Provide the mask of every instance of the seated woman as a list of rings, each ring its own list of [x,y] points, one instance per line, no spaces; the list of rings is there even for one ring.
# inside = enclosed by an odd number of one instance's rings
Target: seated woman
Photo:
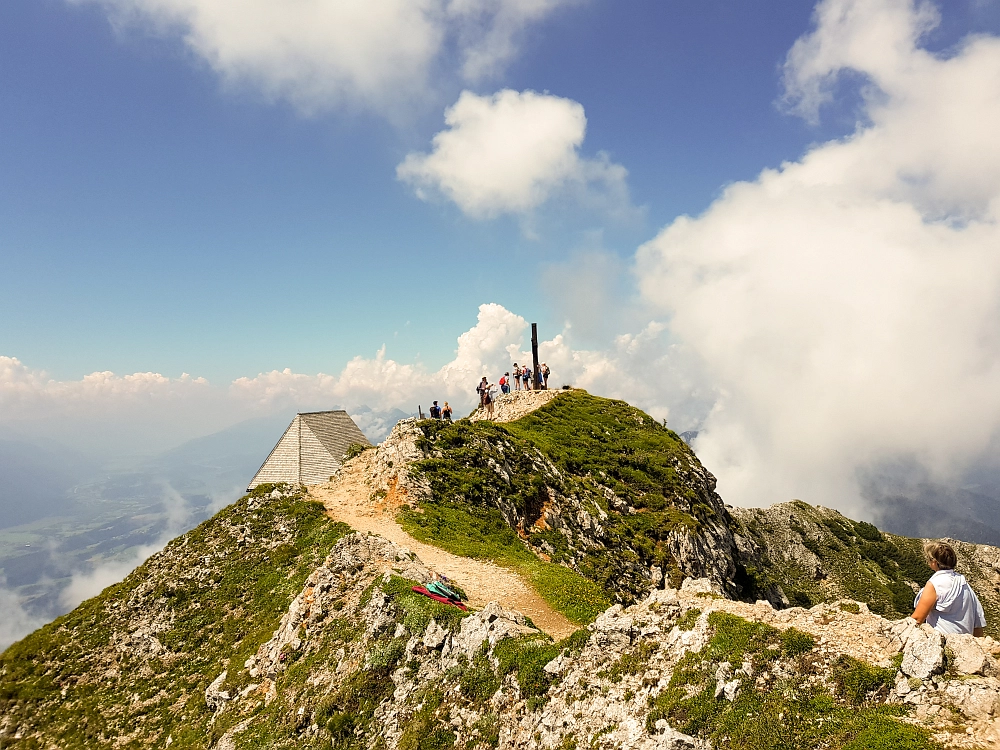
[[[956,553],[950,545],[940,542],[926,542],[922,548],[928,564],[934,572],[927,584],[917,596],[914,603],[915,609],[911,617],[919,623],[925,622],[938,631],[947,634],[970,633],[977,637],[981,637],[986,623],[983,609],[977,596],[963,576],[954,570],[957,560]]]

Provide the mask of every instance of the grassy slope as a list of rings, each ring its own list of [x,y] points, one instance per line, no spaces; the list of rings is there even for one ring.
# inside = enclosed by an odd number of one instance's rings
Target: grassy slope
[[[761,568],[756,571],[762,585],[772,582],[779,583],[792,605],[807,607],[840,598],[850,598],[867,604],[871,611],[893,620],[910,614],[913,608],[914,588],[922,586],[932,574],[923,559],[920,540],[883,533],[870,523],[854,521],[831,509],[816,508],[799,500],[763,509],[737,509],[734,513],[744,534],[754,539],[766,552]],[[982,590],[980,596],[987,614],[989,635],[1000,635],[1000,615],[991,598]],[[801,562],[809,556],[794,552],[799,546],[819,558],[824,577],[817,578],[814,569]],[[961,563],[959,568],[969,576],[971,583],[975,589],[983,577],[982,571],[963,569]]]
[[[255,511],[248,508],[248,501],[271,491],[266,485],[174,541],[121,582],[8,648],[0,657],[0,715],[12,719],[11,730],[19,725],[26,738],[19,742],[0,735],[0,747],[44,747],[29,736],[35,724],[61,748],[98,747],[114,744],[122,749],[161,746],[170,735],[173,747],[205,747],[210,715],[203,696],[208,683],[230,663],[240,665],[268,639],[309,573],[319,564],[347,527],[330,521],[320,505],[296,497],[257,502]],[[138,619],[156,619],[157,614],[170,625],[156,636],[170,655],[163,658],[142,658],[127,640]],[[245,534],[260,542],[240,548],[238,538]],[[271,549],[266,545],[275,538],[285,540]]]
[[[505,424],[460,421],[453,424],[431,421],[421,423],[426,437],[424,447],[435,455],[415,467],[430,483],[434,495],[415,512],[403,512],[401,524],[416,537],[460,555],[495,561],[523,573],[552,605],[578,624],[590,621],[608,606],[613,596],[611,585],[624,579],[623,569],[627,564],[672,566],[663,542],[669,532],[678,528],[697,529],[700,518],[713,512],[674,469],[677,462],[697,461],[677,436],[649,416],[623,402],[594,397],[580,390],[565,394],[519,420]],[[554,551],[552,564],[539,559],[521,540],[498,509],[507,505],[522,518],[536,517],[548,496],[547,487],[563,496],[580,498],[593,515],[609,514],[604,524],[612,540],[606,547],[588,550],[574,562],[581,574],[555,563],[567,561],[572,555],[562,534],[552,530],[531,530],[532,543],[547,542]],[[608,488],[639,513],[622,514],[609,507],[603,488]]]

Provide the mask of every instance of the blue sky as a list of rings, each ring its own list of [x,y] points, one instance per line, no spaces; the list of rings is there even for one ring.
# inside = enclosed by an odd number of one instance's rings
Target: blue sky
[[[858,500],[857,475],[875,463],[906,459],[941,479],[961,472],[990,452],[1000,436],[1000,140],[1000,1],[859,0],[700,2],[573,0],[305,0],[290,5],[254,0],[5,0],[0,18],[0,428],[81,443],[94,433],[141,450],[160,449],[255,416],[323,405],[410,411],[434,397],[472,403],[471,384],[525,355],[527,321],[541,323],[544,353],[559,380],[632,401],[680,429],[701,429],[696,451],[719,477],[725,499],[742,505],[801,497],[847,509]]]
[[[678,214],[702,212],[724,185],[798,156],[808,143],[854,126],[847,118],[817,129],[778,111],[781,63],[794,40],[808,29],[811,10],[805,3],[630,3],[587,2],[562,8],[525,34],[518,56],[503,75],[472,88],[486,94],[503,87],[544,91],[582,103],[588,116],[584,153],[607,152],[627,169],[632,199],[646,214],[632,222],[607,221],[571,207],[541,212],[536,239],[526,239],[516,219],[474,220],[447,204],[421,202],[395,178],[395,167],[409,151],[425,148],[461,87],[448,83],[396,123],[350,105],[307,116],[248,87],[228,87],[173,36],[159,37],[133,29],[116,34],[101,7],[48,0],[8,0],[0,10],[0,247],[8,281],[1,303],[0,351],[64,379],[99,370],[185,372],[220,380],[277,368],[335,371],[356,353],[370,354],[385,341],[394,357],[444,363],[481,302],[495,301],[549,327],[562,324],[563,312],[547,304],[537,278],[544,264],[566,260],[602,232],[602,248],[625,257]]]

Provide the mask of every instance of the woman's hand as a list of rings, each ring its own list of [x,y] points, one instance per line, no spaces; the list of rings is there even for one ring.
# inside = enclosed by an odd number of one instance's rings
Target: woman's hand
[[[935,607],[937,598],[936,591],[932,584],[928,582],[922,591],[913,613],[910,617],[918,623],[924,623],[928,615]]]

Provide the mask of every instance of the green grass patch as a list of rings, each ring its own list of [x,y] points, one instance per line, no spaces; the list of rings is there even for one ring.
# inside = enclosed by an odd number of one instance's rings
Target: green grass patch
[[[510,638],[499,642],[494,649],[494,655],[498,662],[497,677],[501,680],[508,675],[514,674],[520,690],[521,696],[527,700],[529,710],[534,710],[544,703],[548,690],[559,680],[544,671],[544,666],[561,654],[564,650],[577,654],[585,645],[590,633],[582,628],[561,641],[554,643],[547,639],[537,636],[528,636],[520,638]]]
[[[657,643],[644,641],[639,643],[636,647],[625,653],[605,670],[599,671],[597,676],[605,678],[614,683],[621,682],[624,676],[639,674],[647,670],[649,661],[659,648]]]
[[[400,521],[416,537],[460,555],[497,562],[524,574],[548,602],[576,623],[588,622],[613,601],[629,603],[648,592],[650,565],[657,565],[674,581],[681,573],[668,548],[675,535],[698,533],[701,523],[716,516],[705,487],[694,487],[688,474],[679,473],[678,467],[697,467],[697,459],[677,436],[653,418],[623,402],[593,397],[582,391],[570,391],[515,422],[500,425],[486,421],[449,423],[432,420],[418,423],[424,435],[419,444],[428,457],[412,467],[431,487],[431,499],[421,501],[418,511],[404,510]],[[575,528],[576,510],[572,511],[572,523],[557,530],[540,522],[554,495],[571,499],[599,519],[604,530],[604,543],[595,546],[593,536]],[[539,561],[535,551],[542,551],[568,573]],[[616,493],[610,502],[606,491]]]
[[[680,630],[689,631],[693,629],[697,622],[701,614],[702,610],[699,608],[693,608],[686,611],[682,616],[678,618],[675,624]]]
[[[494,562],[517,572],[527,579],[545,601],[575,624],[588,624],[611,605],[611,599],[597,584],[563,565],[543,561],[524,545],[497,510],[491,508],[454,506],[437,503],[423,503],[420,511],[404,510],[398,518],[404,529],[418,540],[438,546],[456,555]]]
[[[858,705],[876,698],[883,698],[893,684],[896,673],[895,669],[877,667],[845,655],[839,658],[834,666],[833,677],[838,695],[844,698],[852,704]]]
[[[411,590],[416,582],[392,575],[388,582],[380,582],[376,585],[383,590],[404,613],[402,623],[411,634],[422,634],[432,619],[440,626],[452,631],[457,630],[462,619],[472,613],[454,606],[438,602]]]

